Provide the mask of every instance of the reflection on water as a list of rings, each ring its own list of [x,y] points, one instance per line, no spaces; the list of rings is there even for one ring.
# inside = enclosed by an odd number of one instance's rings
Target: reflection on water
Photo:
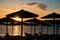
[[[13,26],[13,35],[20,35],[21,34],[21,26],[19,25],[19,26]],[[6,32],[6,26],[5,25],[0,25],[0,36],[4,36]],[[31,33],[31,26],[25,26],[23,27],[24,30],[23,30],[23,35],[24,35],[24,33]],[[49,28],[48,28],[48,34],[52,34],[53,33],[53,27],[50,26],[48,26]],[[47,33],[47,26],[42,26],[44,28],[42,29],[42,33],[45,34]],[[9,35],[12,35],[12,26],[8,26],[8,33],[9,33]],[[36,26],[36,33],[40,32],[41,31],[41,26]],[[58,28],[58,31],[60,35],[60,27]],[[32,34],[35,31],[33,30],[34,28],[32,29]],[[32,26],[33,27],[33,26]]]
[[[20,31],[19,28],[20,30],[19,26],[14,26],[13,31],[13,35],[20,35]]]

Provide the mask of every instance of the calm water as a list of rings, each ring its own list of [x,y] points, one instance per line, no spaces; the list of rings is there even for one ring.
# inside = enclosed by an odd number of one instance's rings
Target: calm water
[[[21,31],[20,33],[21,29],[20,31],[21,26],[13,26],[13,35],[20,35]],[[0,36],[4,36],[6,32],[6,26],[2,25],[0,25]],[[24,26],[23,34],[24,33],[31,33],[31,26]],[[43,34],[47,34],[47,26],[42,26],[43,28],[42,34],[43,32]],[[48,30],[48,34],[52,34],[53,32],[53,27],[49,26]],[[12,34],[12,26],[9,26],[8,28],[8,32],[11,36]],[[40,32],[41,30],[41,26],[36,26],[36,33]],[[35,30],[32,30],[32,34],[34,31]],[[32,25],[32,29],[35,29],[33,27]],[[60,28],[58,28],[59,30],[60,31]],[[60,34],[60,32],[58,33]]]

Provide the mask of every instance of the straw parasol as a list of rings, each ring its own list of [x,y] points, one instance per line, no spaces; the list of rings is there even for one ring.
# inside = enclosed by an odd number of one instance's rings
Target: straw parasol
[[[52,14],[48,14],[48,15],[41,17],[43,18],[47,18],[48,19],[53,18],[54,21],[56,17],[57,18],[60,18],[60,14],[58,14],[54,12]],[[54,35],[55,33],[55,23],[54,25]]]
[[[1,18],[0,21],[1,25],[6,25],[6,37],[8,33],[8,24],[11,22],[16,22],[16,21],[10,18],[4,17],[6,18]]]
[[[51,26],[49,24],[45,23],[44,22],[39,20],[40,19],[33,18],[35,19],[31,19],[24,22],[29,22],[27,25],[31,26],[31,34],[32,32],[32,26],[34,26],[34,34],[36,30],[35,26],[41,25],[42,27],[42,25],[47,26]],[[41,31],[42,33],[42,29],[43,29],[41,26]]]
[[[21,22],[23,22],[23,18],[31,18],[38,17],[38,15],[30,12],[26,11],[22,9],[22,10],[17,11],[7,15],[5,16],[9,17],[16,18],[14,17],[22,18]],[[20,24],[22,24],[21,27],[21,38],[23,34],[23,23]]]

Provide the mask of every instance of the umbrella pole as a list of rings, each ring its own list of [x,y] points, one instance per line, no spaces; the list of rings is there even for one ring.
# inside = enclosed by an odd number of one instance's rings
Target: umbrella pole
[[[31,35],[32,33],[32,23],[31,25]]]
[[[41,33],[43,33],[43,26],[41,24]]]
[[[56,34],[58,34],[58,26],[56,26]]]
[[[48,25],[47,27],[47,35],[48,33]]]
[[[21,25],[21,40],[22,40],[23,32],[23,17],[21,21],[22,22]]]
[[[34,35],[36,30],[35,28],[36,28],[34,25]]]
[[[8,26],[7,24],[6,27],[6,36],[8,36]],[[8,24],[8,22],[6,23]]]
[[[47,25],[47,35],[48,33],[48,29],[49,29]]]
[[[13,35],[13,24],[12,26],[12,37]]]
[[[53,27],[54,31],[53,29],[53,34],[55,34],[55,21],[54,23],[54,29]],[[55,18],[52,19],[55,20]]]
[[[34,24],[34,35],[36,30],[35,28],[36,28]],[[34,19],[36,19],[35,17]]]

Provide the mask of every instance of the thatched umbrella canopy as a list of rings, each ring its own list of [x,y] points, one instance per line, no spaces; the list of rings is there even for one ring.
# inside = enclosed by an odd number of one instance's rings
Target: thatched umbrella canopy
[[[6,37],[8,33],[8,24],[11,22],[17,22],[17,21],[10,18],[4,17],[6,18],[1,18],[0,21],[1,25],[6,25]]]
[[[60,24],[60,20],[44,20],[44,22],[54,24],[58,24],[56,25]]]
[[[0,25],[3,25],[4,23],[3,24],[0,20]]]
[[[31,34],[32,32],[32,26],[34,26],[34,34],[36,30],[35,26],[37,25],[38,26],[39,25],[50,26],[52,25],[45,23],[44,22],[39,20],[35,18],[33,19],[31,19],[24,22],[28,22],[27,25],[31,26]],[[42,33],[42,29],[43,29],[41,26],[41,31]]]
[[[14,12],[5,16],[15,18],[17,18],[15,17],[22,18],[21,23],[22,21],[23,22],[23,18],[31,18],[38,17],[38,15],[31,12],[26,11],[22,9],[22,10],[15,12]],[[22,23],[21,28],[21,37],[23,34],[23,23]]]
[[[58,18],[60,18],[60,14],[58,14],[54,12],[52,13],[42,17],[42,18],[46,18],[44,19],[49,18],[47,19],[51,18],[55,18],[53,19]]]
[[[48,19],[53,18],[54,21],[56,17],[57,18],[60,18],[60,14],[58,14],[54,12],[52,14],[48,14],[48,15],[41,17],[43,18],[47,19],[46,18]],[[55,23],[54,25],[54,35],[55,33]]]
[[[38,17],[38,15],[31,12],[26,11],[22,9],[22,10],[15,12],[14,12],[5,16],[10,17],[14,17],[18,16],[20,18],[29,18]]]

